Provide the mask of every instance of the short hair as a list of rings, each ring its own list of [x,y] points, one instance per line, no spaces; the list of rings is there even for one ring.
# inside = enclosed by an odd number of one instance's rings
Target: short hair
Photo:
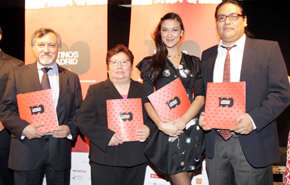
[[[33,47],[35,43],[36,38],[41,38],[49,33],[52,33],[56,36],[57,40],[57,44],[59,49],[61,46],[61,39],[59,34],[53,30],[49,28],[38,28],[40,29],[36,30],[32,36],[31,42],[31,46]]]
[[[245,9],[241,3],[242,2],[240,2],[236,0],[224,0],[219,4],[217,6],[215,12],[215,18],[217,21],[218,12],[221,7],[226,4],[232,4],[237,6],[241,9],[241,13],[244,19],[247,15],[245,14],[247,14]],[[249,28],[245,27],[245,33],[248,37],[252,37],[253,39],[254,35],[247,29]]]
[[[133,64],[134,57],[131,51],[125,46],[121,44],[116,45],[114,48],[113,48],[109,50],[108,50],[106,58],[106,64],[108,65],[110,60],[114,55],[122,52],[126,54],[129,57],[131,65]]]
[[[2,36],[2,30],[0,25],[0,33]]]
[[[240,3],[236,0],[224,0],[216,7],[215,14],[215,19],[217,19],[218,14],[217,16],[219,10],[223,5],[228,4],[233,4],[237,6],[241,9],[241,13],[244,18],[246,15],[245,9],[243,7],[241,3]]]

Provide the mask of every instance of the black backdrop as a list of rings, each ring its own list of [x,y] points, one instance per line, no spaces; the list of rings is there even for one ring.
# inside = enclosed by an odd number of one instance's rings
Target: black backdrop
[[[248,15],[248,30],[253,34],[255,38],[259,38],[269,40],[275,40],[279,42],[287,67],[289,75],[290,69],[290,17],[289,13],[290,7],[287,3],[287,1],[281,0],[272,1],[262,0],[241,0]],[[24,28],[24,0],[0,0],[0,22],[3,32],[3,37],[0,46],[5,52],[24,61],[24,37],[25,33]],[[109,0],[108,7],[108,49],[113,48],[118,42],[128,46],[129,41],[130,21],[131,10],[130,7],[131,0]],[[287,146],[287,140],[290,124],[290,106],[277,118],[281,146]]]

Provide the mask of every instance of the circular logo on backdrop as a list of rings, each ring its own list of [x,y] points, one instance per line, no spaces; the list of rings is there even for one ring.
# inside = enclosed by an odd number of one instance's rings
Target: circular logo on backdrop
[[[73,43],[70,48],[64,43],[62,43],[62,46],[59,51],[58,56],[57,63],[61,66],[67,69],[70,69],[77,74],[83,74],[87,72],[89,70],[90,66],[90,51],[89,47],[87,43],[82,41],[78,41],[78,42]]]

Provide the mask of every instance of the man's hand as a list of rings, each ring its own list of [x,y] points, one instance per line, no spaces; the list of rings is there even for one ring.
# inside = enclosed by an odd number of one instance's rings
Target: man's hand
[[[112,137],[108,145],[109,146],[116,146],[123,143],[122,138],[118,135],[115,133]]]
[[[201,126],[203,130],[207,131],[211,129],[212,128],[209,128],[207,127],[205,121],[204,123],[204,119],[205,113],[203,112],[201,112],[199,119],[199,126]]]
[[[40,138],[46,134],[42,132],[41,133],[38,129],[37,131],[37,128],[43,126],[43,124],[38,125],[34,125],[30,124],[31,125],[26,126],[23,130],[22,134],[29,139]]]
[[[248,114],[243,114],[239,116],[238,116],[236,120],[237,126],[232,129],[235,133],[244,134],[248,134],[253,131],[254,127],[253,126],[252,120]]]
[[[70,130],[68,126],[66,125],[62,125],[57,128],[58,129],[53,130],[52,135],[53,137],[58,138],[65,138],[70,134]]]

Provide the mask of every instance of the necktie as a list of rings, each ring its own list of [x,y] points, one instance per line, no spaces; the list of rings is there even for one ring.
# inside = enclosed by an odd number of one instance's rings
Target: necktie
[[[47,73],[50,69],[51,71],[51,68],[42,68],[43,74],[41,82],[41,85],[42,89],[50,89],[50,85],[49,80]]]
[[[225,58],[224,69],[223,78],[223,82],[230,82],[230,52],[229,54],[230,49],[231,49],[237,45],[234,45],[230,47],[221,46],[226,49],[227,49],[226,60]],[[223,137],[224,140],[228,140],[233,134],[231,131],[226,129],[227,130],[219,130],[219,134]]]

